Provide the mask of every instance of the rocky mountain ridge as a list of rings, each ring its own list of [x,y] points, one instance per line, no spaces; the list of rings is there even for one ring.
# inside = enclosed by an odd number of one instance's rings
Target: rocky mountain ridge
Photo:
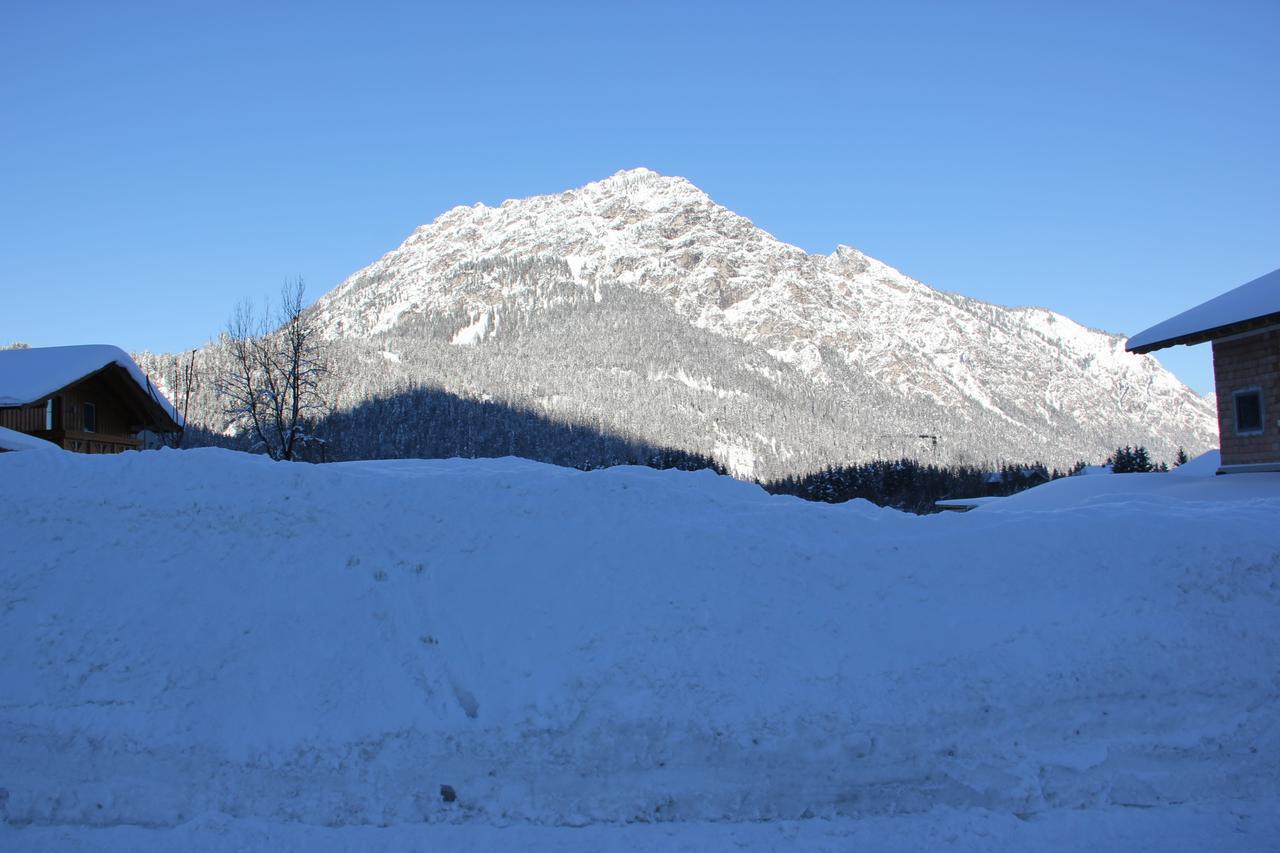
[[[942,462],[1042,461],[1065,466],[1078,459],[1098,460],[1120,444],[1146,444],[1157,458],[1171,458],[1179,446],[1195,453],[1215,443],[1214,409],[1149,357],[1125,353],[1123,337],[1087,328],[1043,308],[1007,308],[932,288],[847,245],[828,255],[813,255],[781,241],[714,201],[687,180],[637,168],[560,194],[451,209],[319,299],[311,310],[340,358],[339,408],[425,384],[464,396],[501,402],[592,429],[716,456],[742,477],[801,474],[832,464],[903,455]]]

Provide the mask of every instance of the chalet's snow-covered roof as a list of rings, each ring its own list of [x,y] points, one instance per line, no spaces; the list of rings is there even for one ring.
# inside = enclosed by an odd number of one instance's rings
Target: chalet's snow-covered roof
[[[0,351],[0,406],[19,406],[34,402],[68,385],[113,363],[122,367],[147,396],[155,400],[178,425],[184,422],[172,405],[125,351],[112,345],[79,345],[75,346],[29,348]]]
[[[40,450],[47,450],[62,451],[61,447],[53,443],[37,437],[6,428],[0,427],[0,450],[9,451]]]
[[[1129,339],[1125,348],[1130,351],[1145,352],[1180,343],[1196,343],[1198,334],[1274,315],[1280,315],[1280,268],[1227,292],[1147,329]]]

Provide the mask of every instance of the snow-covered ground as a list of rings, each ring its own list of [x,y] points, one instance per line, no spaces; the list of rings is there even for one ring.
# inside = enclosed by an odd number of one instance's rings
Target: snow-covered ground
[[[43,450],[54,451],[62,451],[61,447],[53,443],[38,437],[6,428],[0,427],[0,451],[8,452],[13,451]]]
[[[518,460],[403,461],[312,466],[202,449],[93,457],[56,453],[0,454],[0,849],[11,850],[428,850],[1275,850],[1280,833],[1280,475],[1181,473],[1062,480],[966,514],[913,517],[859,503],[809,504],[714,475],[627,468],[585,473]]]

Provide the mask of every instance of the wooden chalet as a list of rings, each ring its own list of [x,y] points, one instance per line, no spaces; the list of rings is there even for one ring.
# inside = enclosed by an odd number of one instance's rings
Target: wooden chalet
[[[39,438],[70,451],[88,453],[115,453],[142,447],[141,432],[168,433],[182,431],[182,418],[126,352],[112,345],[76,346],[0,350],[0,427]]]
[[[1280,471],[1280,270],[1276,270],[1130,337],[1126,347],[1130,352],[1145,353],[1176,345],[1190,345],[1212,341],[1221,452],[1220,474],[1253,471]]]

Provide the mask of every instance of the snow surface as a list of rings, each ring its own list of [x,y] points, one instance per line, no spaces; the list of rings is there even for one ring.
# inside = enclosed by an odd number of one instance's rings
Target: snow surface
[[[1169,473],[1181,476],[1204,476],[1215,475],[1221,466],[1221,455],[1219,450],[1215,449],[1206,452],[1173,469]]]
[[[945,499],[935,501],[935,506],[939,507],[974,508],[997,501],[1002,500],[1003,496],[974,496],[976,497]]]
[[[478,313],[478,317],[468,325],[458,330],[450,341],[455,345],[475,345],[483,341],[490,331],[490,324],[493,314],[489,309]]]
[[[1215,449],[1170,472],[1153,474],[1115,474],[1105,477],[1094,476],[1062,478],[1010,496],[997,503],[978,508],[985,512],[1059,512],[1091,507],[1141,510],[1154,504],[1165,506],[1173,500],[1180,510],[1193,513],[1209,512],[1246,503],[1268,503],[1280,492],[1280,474],[1251,473],[1216,476],[1220,454]]]
[[[0,427],[0,449],[7,451],[36,450],[63,450],[58,445],[40,438],[6,428]]]
[[[1125,348],[1132,350],[1223,326],[1280,313],[1280,268],[1175,316],[1135,335],[1128,340]]]
[[[124,368],[143,391],[157,401],[177,424],[182,425],[184,420],[156,386],[152,384],[127,352],[113,345],[77,345],[79,346],[21,348],[0,351],[0,406],[19,406],[36,401],[63,388],[79,379],[114,363]]]
[[[545,850],[1273,850],[1280,833],[1280,619],[1280,475],[1150,474],[1060,480],[968,513],[913,517],[857,501],[837,506],[806,503],[712,474],[622,468],[585,473],[515,459],[287,464],[215,449],[106,455],[0,454],[0,686],[0,849]]]

